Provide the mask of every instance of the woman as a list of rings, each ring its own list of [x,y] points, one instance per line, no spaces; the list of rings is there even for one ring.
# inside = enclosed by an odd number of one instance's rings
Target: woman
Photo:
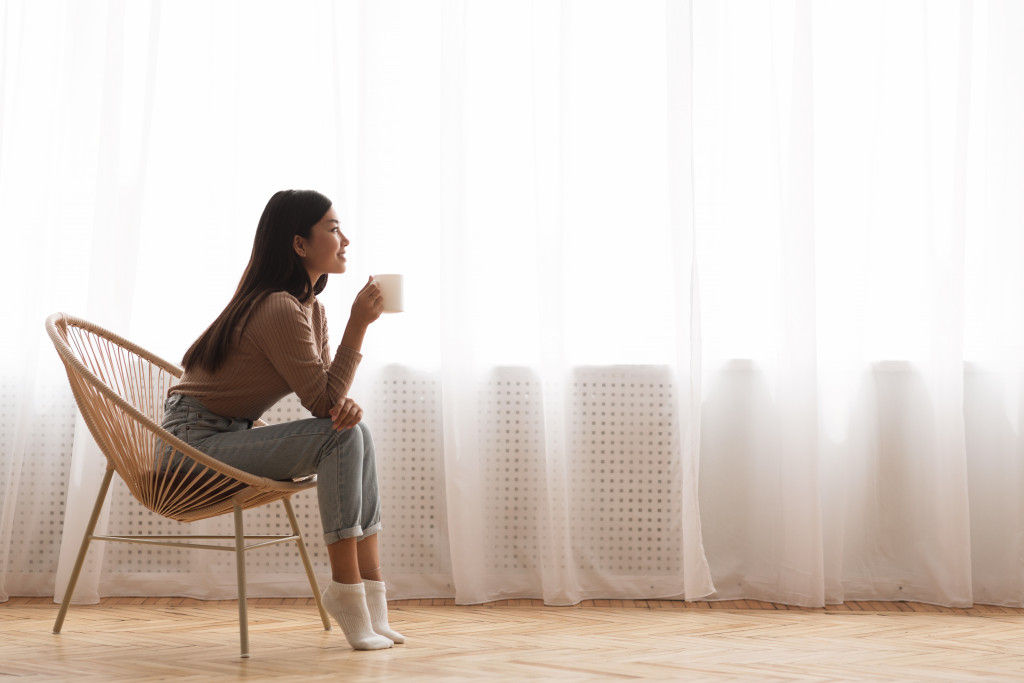
[[[182,380],[170,390],[165,407],[164,427],[209,456],[244,471],[281,481],[316,473],[320,513],[334,581],[323,593],[324,605],[341,626],[350,645],[356,649],[383,649],[405,640],[388,625],[385,588],[378,558],[380,510],[373,443],[368,428],[360,422],[364,411],[347,395],[361,357],[360,351],[367,327],[381,316],[383,305],[379,288],[371,279],[356,296],[341,343],[332,358],[323,306],[316,298],[326,285],[328,274],[346,272],[345,248],[349,245],[330,200],[314,191],[280,191],[270,199],[259,221],[250,261],[229,304],[184,355]],[[252,429],[252,423],[266,410],[292,391],[315,418]]]

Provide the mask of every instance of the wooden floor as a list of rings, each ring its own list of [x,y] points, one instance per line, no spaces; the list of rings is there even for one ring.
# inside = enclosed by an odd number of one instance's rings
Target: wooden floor
[[[481,680],[597,680],[610,678],[703,681],[972,681],[1024,681],[1024,610],[987,606],[956,610],[914,603],[852,603],[820,609],[802,609],[756,602],[589,601],[573,607],[544,607],[539,601],[515,600],[470,607],[456,606],[449,600],[394,601],[391,605],[391,624],[406,635],[408,644],[377,652],[356,652],[349,649],[339,629],[323,632],[312,600],[250,600],[252,658],[238,658],[237,604],[232,601],[209,602],[179,598],[109,598],[96,606],[72,606],[61,635],[50,633],[57,608],[49,598],[14,598],[0,605],[0,680],[20,676],[35,680],[207,681],[212,680],[393,680],[400,681]]]

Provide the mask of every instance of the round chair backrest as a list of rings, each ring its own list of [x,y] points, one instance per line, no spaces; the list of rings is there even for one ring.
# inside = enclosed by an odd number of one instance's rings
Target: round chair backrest
[[[77,404],[92,434],[111,467],[117,471],[135,498],[149,509],[168,517],[185,520],[195,518],[194,511],[220,509],[235,493],[248,487],[265,488],[266,480],[217,463],[161,428],[164,398],[182,373],[181,369],[121,337],[79,318],[57,313],[47,318],[47,331],[65,367]]]

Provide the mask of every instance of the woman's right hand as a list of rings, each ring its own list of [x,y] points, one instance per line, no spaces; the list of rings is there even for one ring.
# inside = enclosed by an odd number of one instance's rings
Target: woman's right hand
[[[379,285],[370,276],[367,282],[357,295],[353,303],[351,311],[351,320],[357,321],[365,327],[375,321],[381,316],[384,307],[382,294]]]
[[[342,431],[353,428],[361,421],[363,414],[362,408],[353,400],[347,397],[343,397],[329,412],[333,429],[337,431]]]

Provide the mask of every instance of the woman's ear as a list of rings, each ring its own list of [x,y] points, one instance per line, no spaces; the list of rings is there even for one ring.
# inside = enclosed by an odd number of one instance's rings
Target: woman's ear
[[[295,235],[293,239],[293,247],[295,251],[300,258],[305,258],[305,246],[303,238],[299,235]]]

